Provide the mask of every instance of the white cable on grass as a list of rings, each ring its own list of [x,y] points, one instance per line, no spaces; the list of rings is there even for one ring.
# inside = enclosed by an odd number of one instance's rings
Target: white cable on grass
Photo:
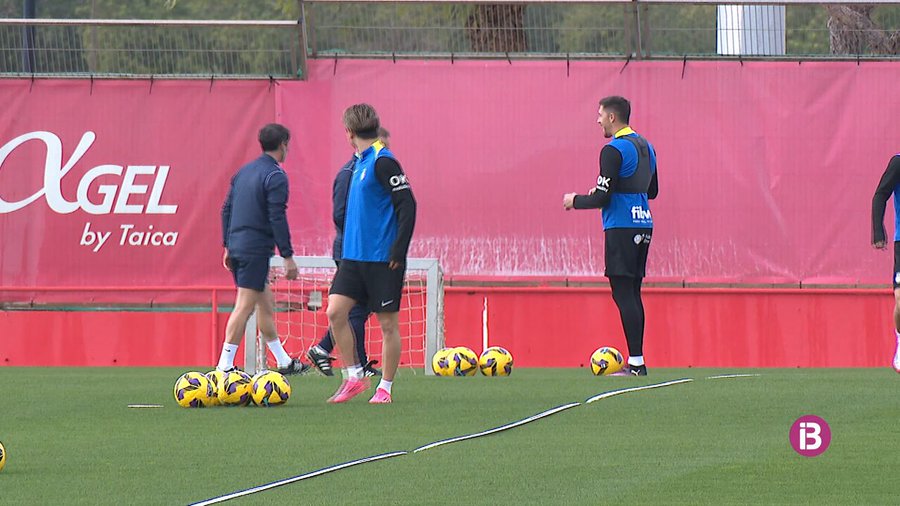
[[[353,466],[394,457],[409,453],[405,451],[398,451],[364,458],[339,464],[301,475],[240,491],[206,500],[200,502],[192,503],[188,506],[203,506],[220,503],[228,500],[260,492],[284,485],[311,478]]]
[[[581,403],[575,402],[559,406],[518,421],[477,433],[457,437],[431,443],[415,449],[412,453],[416,453],[439,446],[488,435],[506,430],[526,424],[534,421],[580,405]]]
[[[219,503],[311,478],[357,465],[408,454],[411,452],[398,451],[355,460],[339,464],[301,475],[202,501],[190,504],[189,506],[205,506]],[[578,402],[573,402],[550,409],[520,420],[478,433],[460,436],[428,444],[415,449],[410,453],[416,453],[436,447],[492,434],[518,427],[539,419],[555,414],[582,404]],[[675,385],[694,381],[687,378],[655,384],[615,390],[599,394],[588,399],[585,404],[610,397],[627,393]]]
[[[707,380],[722,379],[737,378],[756,377],[760,377],[762,374],[726,374],[722,375],[711,376],[706,378]]]
[[[692,379],[686,378],[666,382],[636,387],[614,390],[596,395],[586,400],[584,404],[587,404],[607,398],[631,392],[665,387],[695,381]]]

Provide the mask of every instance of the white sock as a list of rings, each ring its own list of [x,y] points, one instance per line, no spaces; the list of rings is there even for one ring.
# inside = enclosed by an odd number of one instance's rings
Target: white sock
[[[217,370],[224,371],[234,367],[234,359],[239,346],[236,344],[230,344],[226,342],[223,347],[217,367]]]
[[[347,369],[346,375],[347,379],[353,379],[358,380],[363,378],[363,368],[358,364],[350,366]]]
[[[386,390],[388,394],[391,394],[392,381],[388,381],[385,379],[381,379],[379,384],[377,388]]]
[[[292,361],[291,357],[287,354],[278,338],[276,338],[265,343],[276,359],[277,365],[280,368],[287,367]]]
[[[646,365],[644,361],[643,356],[633,356],[628,358],[628,365],[635,366],[641,366]]]
[[[892,364],[894,369],[898,372],[900,372],[900,332],[894,331],[897,336],[897,345],[894,356]]]

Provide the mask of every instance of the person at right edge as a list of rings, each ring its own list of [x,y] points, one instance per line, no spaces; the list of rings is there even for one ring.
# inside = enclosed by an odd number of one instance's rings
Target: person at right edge
[[[875,191],[872,203],[872,243],[875,248],[883,250],[887,246],[885,229],[883,223],[887,200],[893,195],[895,220],[894,243],[894,259],[893,288],[895,303],[893,313],[894,332],[896,340],[896,346],[892,364],[895,371],[900,373],[900,201],[898,201],[898,192],[900,192],[900,152],[891,158],[886,169],[883,174]]]
[[[609,279],[613,298],[619,310],[629,352],[628,364],[617,375],[647,376],[647,369],[643,354],[645,318],[641,292],[653,227],[648,200],[658,197],[656,154],[652,145],[629,126],[631,107],[628,100],[619,96],[610,96],[599,100],[598,121],[603,130],[605,138],[613,138],[602,149],[600,155],[600,172],[596,186],[586,195],[564,194],[564,209],[601,209],[605,241],[605,274]]]

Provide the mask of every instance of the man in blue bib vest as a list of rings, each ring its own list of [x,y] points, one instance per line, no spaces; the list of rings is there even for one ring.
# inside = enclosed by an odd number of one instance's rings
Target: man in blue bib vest
[[[333,183],[333,221],[336,231],[336,235],[333,244],[333,258],[338,268],[342,257],[344,224],[349,187],[354,167],[359,154],[355,152],[353,156],[339,171]],[[349,313],[349,321],[355,339],[357,356],[363,365],[364,377],[381,376],[381,371],[375,368],[376,361],[368,361],[365,346],[365,328],[370,312],[366,304],[356,304]],[[307,352],[307,356],[314,366],[326,376],[333,376],[331,362],[335,359],[330,355],[335,346],[330,327],[318,344],[311,347]],[[379,139],[386,148],[390,148],[390,132],[381,126],[378,133]]]
[[[350,182],[344,222],[342,259],[330,290],[327,313],[334,339],[345,367],[345,379],[336,393],[329,400],[332,404],[348,401],[368,388],[368,381],[355,351],[353,335],[349,322],[349,313],[355,304],[364,304],[377,315],[383,335],[383,376],[370,403],[383,404],[392,402],[392,384],[400,361],[401,345],[398,322],[408,250],[415,224],[416,204],[407,178],[393,154],[378,138],[380,120],[374,108],[367,104],[356,104],[345,110],[343,117],[346,135],[358,154]]]
[[[613,297],[619,311],[629,351],[628,362],[621,375],[647,376],[647,369],[643,355],[643,343],[645,318],[641,292],[653,226],[648,200],[656,198],[658,191],[655,149],[646,140],[629,127],[631,108],[629,101],[621,96],[610,96],[600,100],[597,121],[603,129],[605,137],[613,139],[602,148],[600,155],[600,173],[595,187],[586,195],[570,193],[564,195],[564,209],[602,209],[602,223],[605,234],[605,274],[609,279]]]
[[[887,201],[893,194],[894,204],[895,225],[894,238],[894,261],[893,284],[895,299],[895,305],[893,315],[895,335],[897,343],[892,364],[895,371],[900,373],[900,201],[898,197],[900,193],[900,154],[893,156],[881,178],[873,198],[872,209],[872,244],[878,249],[885,249],[887,244],[883,221]]]

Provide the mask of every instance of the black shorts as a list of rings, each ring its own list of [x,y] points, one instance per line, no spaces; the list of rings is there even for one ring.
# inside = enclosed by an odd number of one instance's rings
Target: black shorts
[[[894,241],[894,262],[893,285],[894,289],[900,288],[900,241]]]
[[[368,307],[372,312],[399,312],[405,275],[405,266],[395,270],[389,270],[387,262],[362,262],[350,260],[341,260],[329,293],[342,295],[352,298],[358,303]]]
[[[636,278],[645,278],[647,260],[649,248],[652,237],[652,228],[614,228],[605,231],[605,273],[606,277],[615,276],[624,276]]]
[[[237,287],[252,289],[259,292],[263,292],[268,281],[270,260],[269,256],[245,256],[241,255],[233,256],[229,255],[231,263],[233,277]]]

